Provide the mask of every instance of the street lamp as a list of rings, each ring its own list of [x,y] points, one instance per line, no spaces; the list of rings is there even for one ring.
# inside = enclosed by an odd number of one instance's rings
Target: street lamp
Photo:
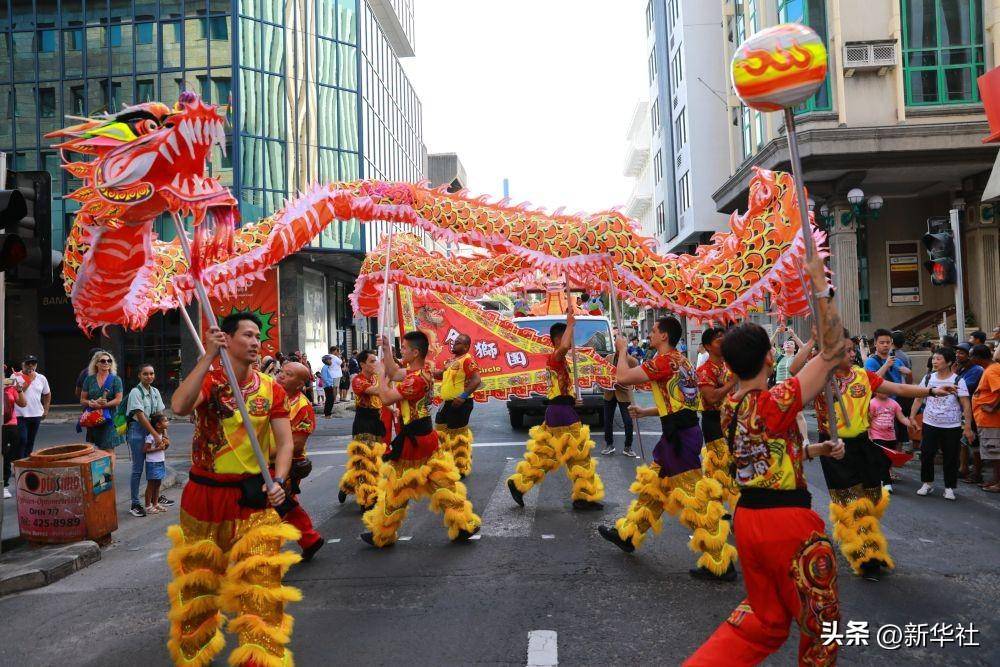
[[[816,204],[815,200],[811,197],[807,198],[808,211],[813,212],[815,208]]]
[[[864,192],[859,188],[852,188],[847,195],[848,202],[853,206],[858,207],[864,200]]]
[[[875,195],[868,198],[867,202],[867,206],[870,211],[877,213],[883,207],[884,201],[883,196]]]

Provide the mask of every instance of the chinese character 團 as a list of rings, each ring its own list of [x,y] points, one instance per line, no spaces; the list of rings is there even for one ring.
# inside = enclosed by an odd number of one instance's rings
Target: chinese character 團
[[[511,367],[528,367],[528,361],[525,352],[521,351],[515,351],[506,353],[507,364]]]

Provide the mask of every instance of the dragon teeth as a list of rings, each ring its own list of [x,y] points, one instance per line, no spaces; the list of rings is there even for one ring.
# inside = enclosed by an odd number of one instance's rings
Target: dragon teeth
[[[170,151],[166,144],[161,144],[159,148],[159,153],[172,164],[174,160],[173,156]]]
[[[177,139],[176,132],[172,132],[167,135],[167,143],[176,155],[180,156],[180,151],[178,145]]]

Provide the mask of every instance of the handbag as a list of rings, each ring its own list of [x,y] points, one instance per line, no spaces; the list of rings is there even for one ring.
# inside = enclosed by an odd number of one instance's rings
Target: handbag
[[[108,408],[95,409],[85,408],[78,421],[78,429],[83,428],[92,429],[103,425],[111,420],[111,410]],[[112,388],[115,377],[115,374],[109,374],[101,388],[102,395],[107,393]]]

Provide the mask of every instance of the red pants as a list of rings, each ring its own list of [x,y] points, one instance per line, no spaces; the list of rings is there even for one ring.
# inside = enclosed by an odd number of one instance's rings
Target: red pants
[[[310,517],[301,504],[296,504],[296,506],[282,517],[283,521],[292,525],[300,531],[301,537],[298,541],[299,546],[303,549],[307,549],[318,541],[323,538],[313,527]],[[292,499],[297,500],[297,496]]]
[[[823,621],[840,621],[836,580],[836,557],[829,540],[823,533],[824,523],[816,513],[806,508],[788,507],[767,509],[738,509],[734,518],[736,546],[742,563],[747,597],[718,628],[713,634],[683,665],[689,666],[740,665],[756,665],[780,648],[788,637],[792,618],[796,621],[800,629],[799,665],[830,665],[836,662],[836,644],[822,645],[821,634]]]

